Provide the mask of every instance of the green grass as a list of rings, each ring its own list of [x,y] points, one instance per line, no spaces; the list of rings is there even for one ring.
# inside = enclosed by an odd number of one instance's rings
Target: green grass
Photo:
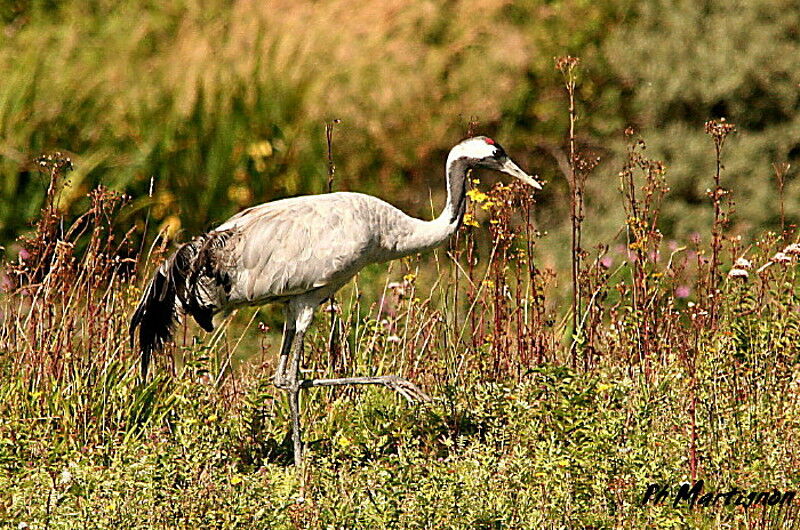
[[[589,266],[581,279],[596,292],[574,354],[570,352],[571,333],[560,316],[532,295],[534,287],[548,296],[559,291],[547,274],[527,268],[527,242],[537,236],[512,216],[528,198],[502,186],[484,198],[495,250],[473,270],[467,261],[477,228],[464,227],[450,252],[393,264],[385,281],[381,268],[371,268],[339,295],[343,337],[340,364],[327,354],[328,318],[321,312],[309,341],[306,366],[315,374],[404,373],[436,398],[431,405],[410,406],[385,389],[308,390],[303,400],[308,458],[302,474],[293,469],[286,398],[271,385],[276,333],[255,323],[269,321],[270,313],[243,312],[210,336],[192,327],[179,330],[177,348],[157,359],[155,376],[146,384],[137,383],[138,357],[127,341],[127,318],[139,294],[132,262],[118,259],[120,249],[132,245],[113,236],[127,205],[114,193],[98,191],[86,219],[59,236],[57,212],[44,211],[24,262],[7,263],[8,280],[17,286],[4,295],[0,365],[0,517],[10,525],[43,528],[390,528],[681,527],[749,526],[763,518],[775,525],[794,524],[794,511],[776,508],[640,506],[647,486],[703,478],[709,490],[794,490],[800,486],[795,470],[800,411],[797,406],[798,281],[795,263],[775,263],[756,273],[784,243],[775,234],[743,252],[753,262],[749,279],[722,279],[715,321],[703,294],[707,264],[648,262],[640,270],[627,263],[615,271]],[[672,295],[689,273],[697,282],[691,303]],[[382,290],[389,301],[380,315],[376,304]],[[381,289],[391,277],[400,285]]]
[[[307,440],[312,442],[306,474],[298,478],[278,440],[253,440],[244,432],[249,410],[225,410],[215,388],[190,382],[171,408],[171,420],[140,439],[67,452],[51,459],[23,463],[3,476],[5,517],[11,522],[58,528],[152,527],[371,528],[476,528],[524,528],[546,526],[670,526],[686,520],[711,528],[718,519],[740,525],[762,517],[760,509],[722,508],[691,512],[688,508],[638,506],[649,482],[675,483],[688,479],[686,397],[680,370],[666,369],[652,389],[642,387],[618,369],[577,375],[563,368],[542,365],[517,384],[475,383],[456,389],[425,409],[409,408],[379,390],[309,405]],[[797,488],[792,458],[797,408],[782,398],[740,403],[718,396],[716,406],[699,422],[704,479],[712,487]],[[281,411],[267,412],[261,429],[280,432],[287,426]],[[254,466],[250,460],[266,448],[277,453]],[[769,510],[764,516],[777,523],[781,513]]]

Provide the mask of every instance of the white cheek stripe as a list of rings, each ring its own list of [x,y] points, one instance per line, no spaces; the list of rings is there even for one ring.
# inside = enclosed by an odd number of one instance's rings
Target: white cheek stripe
[[[492,156],[495,150],[494,146],[487,143],[482,139],[472,139],[463,142],[455,146],[450,152],[447,162],[447,167],[449,168],[454,160],[465,157],[475,159],[480,159]]]

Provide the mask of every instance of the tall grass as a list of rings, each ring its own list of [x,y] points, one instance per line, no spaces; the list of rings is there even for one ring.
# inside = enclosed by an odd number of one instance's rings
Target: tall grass
[[[703,478],[710,489],[794,490],[797,371],[797,244],[770,232],[750,248],[713,225],[710,240],[670,246],[659,231],[660,208],[667,191],[665,165],[644,155],[646,145],[629,130],[628,159],[620,171],[620,206],[627,218],[619,239],[586,251],[581,276],[581,349],[575,349],[571,313],[556,305],[560,275],[537,264],[536,250],[543,240],[530,216],[535,204],[527,188],[499,185],[471,189],[469,216],[451,245],[431,257],[396,261],[386,276],[370,267],[338,298],[342,339],[336,363],[329,357],[329,319],[317,319],[306,366],[315,376],[401,373],[424,385],[438,400],[428,408],[409,408],[381,389],[328,389],[308,394],[304,405],[311,463],[304,478],[292,472],[286,405],[270,384],[276,339],[262,313],[250,311],[234,317],[209,337],[188,324],[179,331],[177,345],[158,358],[156,377],[147,384],[136,384],[137,355],[127,341],[127,318],[139,294],[136,280],[164,255],[164,244],[144,249],[119,233],[136,201],[101,187],[90,194],[88,210],[73,224],[65,224],[57,193],[73,162],[58,153],[38,160],[37,169],[50,184],[34,235],[21,241],[20,257],[6,264],[0,359],[0,455],[3,516],[15,524],[147,527],[166,526],[378,527],[447,525],[532,527],[561,520],[573,525],[630,526],[672,524],[686,519],[701,527],[720,520],[745,527],[761,520],[790,525],[796,517],[794,510],[758,506],[694,511],[639,504],[647,484]],[[490,236],[487,246],[474,236],[485,228]]]

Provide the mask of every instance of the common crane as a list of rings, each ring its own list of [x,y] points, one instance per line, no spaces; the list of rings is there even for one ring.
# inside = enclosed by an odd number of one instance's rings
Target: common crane
[[[143,295],[130,323],[131,342],[138,327],[142,377],[146,376],[151,355],[161,349],[172,337],[175,324],[187,313],[206,331],[214,330],[213,315],[239,307],[279,303],[284,305],[285,321],[278,365],[273,381],[275,386],[287,392],[291,410],[295,465],[300,467],[302,455],[299,394],[303,388],[359,384],[381,384],[397,392],[409,400],[430,400],[415,384],[396,376],[356,377],[333,379],[299,379],[304,337],[316,307],[329,298],[367,264],[384,262],[431,249],[443,243],[455,232],[462,221],[466,207],[466,177],[471,168],[486,168],[509,174],[540,190],[541,185],[517,166],[493,139],[478,135],[461,142],[450,150],[446,165],[447,202],[441,214],[432,221],[417,220],[376,197],[359,193],[341,192],[283,199],[254,206],[235,215],[215,229],[186,243],[159,266]]]

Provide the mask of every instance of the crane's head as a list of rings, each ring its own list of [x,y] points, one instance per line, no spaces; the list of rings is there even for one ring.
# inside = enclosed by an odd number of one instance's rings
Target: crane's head
[[[533,177],[529,175],[524,171],[512,160],[508,156],[500,145],[489,137],[483,136],[476,136],[463,141],[452,149],[448,158],[448,165],[457,160],[463,160],[472,168],[482,168],[494,170],[513,176],[536,189],[542,189],[542,185]]]

